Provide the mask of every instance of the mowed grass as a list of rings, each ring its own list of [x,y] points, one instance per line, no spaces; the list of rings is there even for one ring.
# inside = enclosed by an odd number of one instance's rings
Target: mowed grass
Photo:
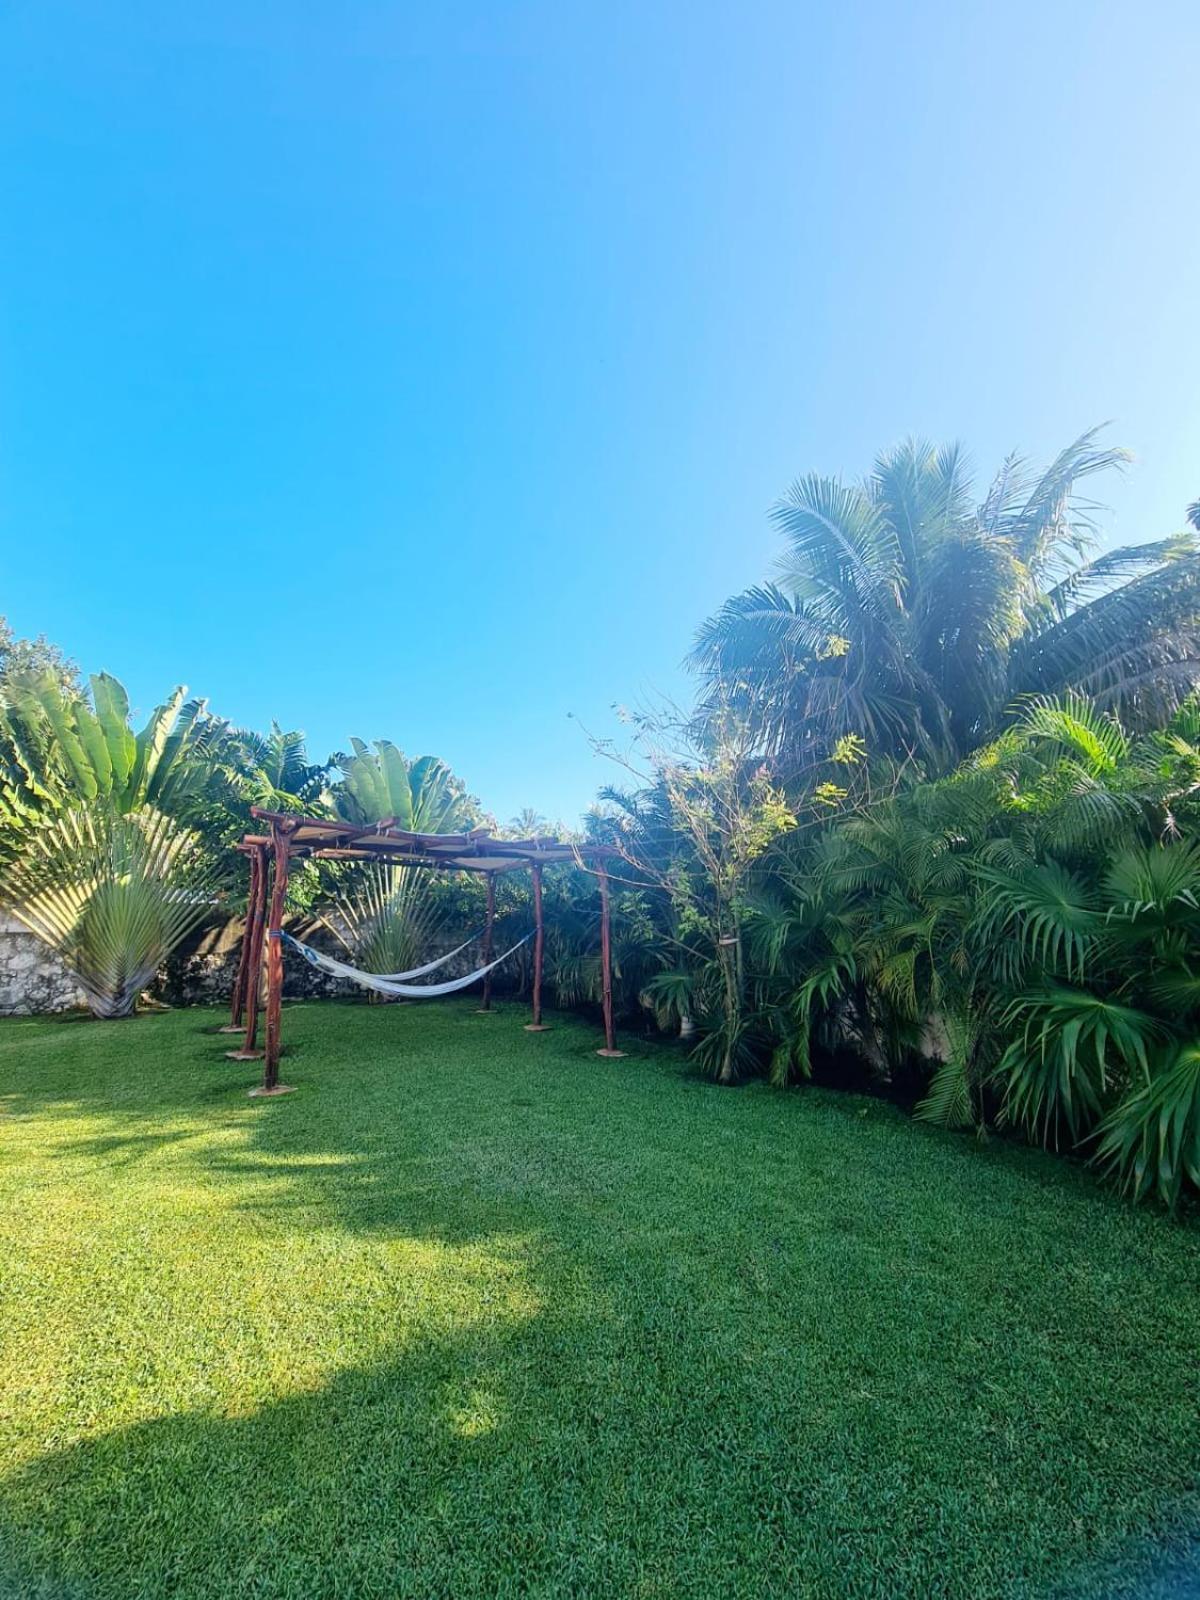
[[[531,1036],[517,1006],[480,1018],[468,1003],[432,1007],[300,1006],[287,1009],[285,1076],[300,1092],[271,1102],[245,1098],[255,1068],[225,1061],[213,1013],[181,1012],[119,1024],[11,1022],[0,1025],[2,1358],[0,1593],[33,1597],[620,1596],[995,1596],[1131,1594],[1159,1553],[1184,1546],[1196,1507],[1199,1242],[1196,1228],[1128,1208],[1086,1173],[1030,1152],[935,1133],[882,1104],[821,1093],[711,1088],[668,1049],[601,1062],[594,1030],[568,1017]]]

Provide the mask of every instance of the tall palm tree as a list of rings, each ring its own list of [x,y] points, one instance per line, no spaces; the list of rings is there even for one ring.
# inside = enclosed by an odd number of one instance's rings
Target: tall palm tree
[[[547,835],[551,830],[551,822],[533,807],[524,807],[511,819],[504,831],[517,839],[528,839]]]
[[[1008,706],[1022,695],[1079,689],[1135,726],[1172,710],[1200,680],[1200,559],[1192,533],[1094,555],[1097,504],[1078,493],[1081,482],[1126,463],[1126,451],[1101,446],[1094,428],[1070,444],[1042,471],[1011,455],[977,505],[963,451],[912,440],[882,454],[862,484],[813,475],[798,479],[771,514],[788,543],[774,581],[733,597],[700,630],[691,660],[704,679],[709,703],[733,701],[754,723],[764,752],[794,772],[826,756],[837,738],[855,732],[881,753],[916,756],[942,771],[994,733]]]

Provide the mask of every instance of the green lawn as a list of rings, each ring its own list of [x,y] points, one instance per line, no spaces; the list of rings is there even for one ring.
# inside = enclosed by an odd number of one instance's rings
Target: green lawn
[[[1198,1229],[1127,1208],[1086,1173],[1029,1152],[934,1133],[881,1104],[816,1092],[721,1091],[693,1078],[672,1051],[599,1061],[596,1031],[568,1018],[534,1037],[517,1007],[484,1019],[468,1003],[426,1008],[289,1007],[285,1076],[300,1092],[271,1102],[245,1098],[255,1069],[224,1060],[212,1013],[182,1012],[125,1023],[0,1023],[0,1328],[4,1342],[0,1415],[0,1593],[25,1597],[624,1596],[994,1596],[1140,1594],[1150,1561],[1187,1545],[1200,1459],[1197,1366]]]

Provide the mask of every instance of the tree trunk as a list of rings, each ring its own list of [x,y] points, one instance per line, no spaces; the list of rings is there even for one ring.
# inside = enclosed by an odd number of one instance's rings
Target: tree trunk
[[[741,1006],[740,953],[737,935],[719,936],[718,948],[723,980],[723,1000],[725,1041],[722,1061],[717,1080],[721,1085],[730,1086],[735,1082],[734,1051],[740,1028]]]

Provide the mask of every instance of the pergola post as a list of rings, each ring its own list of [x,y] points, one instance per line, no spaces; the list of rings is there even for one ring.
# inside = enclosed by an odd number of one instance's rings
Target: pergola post
[[[542,865],[536,862],[531,865],[532,892],[535,921],[534,966],[532,988],[532,1022],[526,1026],[526,1031],[547,1031],[547,1026],[542,1023],[541,995],[544,953],[544,931],[542,881]]]
[[[601,945],[602,1003],[605,1038],[605,1046],[596,1054],[609,1058],[623,1058],[625,1053],[616,1048],[613,1016],[610,905],[609,882],[607,868],[602,860],[597,868],[601,907]]]
[[[266,846],[256,842],[250,848],[252,865],[251,898],[247,908],[247,921],[243,944],[243,957],[245,961],[244,995],[245,1033],[242,1045],[238,1050],[225,1052],[231,1060],[259,1060],[264,1053],[257,1048],[257,1030],[267,883],[266,862]]]
[[[272,825],[272,850],[273,858],[272,889],[267,932],[267,993],[264,1074],[261,1086],[250,1091],[251,1095],[273,1095],[292,1092],[290,1087],[279,1083],[278,1067],[281,1043],[281,1017],[283,976],[282,925],[289,871],[290,844],[293,827],[286,822],[279,822]]]
[[[486,875],[486,921],[483,945],[483,963],[486,965],[492,961],[494,948],[495,891],[495,874],[489,871]],[[488,1014],[491,1010],[491,994],[492,976],[490,970],[484,975],[481,1003],[478,1011]]]
[[[231,1033],[241,1032],[245,1008],[247,986],[251,954],[251,925],[258,891],[259,855],[255,849],[248,849],[249,882],[246,913],[238,963],[231,995],[230,1020],[220,1031]]]

